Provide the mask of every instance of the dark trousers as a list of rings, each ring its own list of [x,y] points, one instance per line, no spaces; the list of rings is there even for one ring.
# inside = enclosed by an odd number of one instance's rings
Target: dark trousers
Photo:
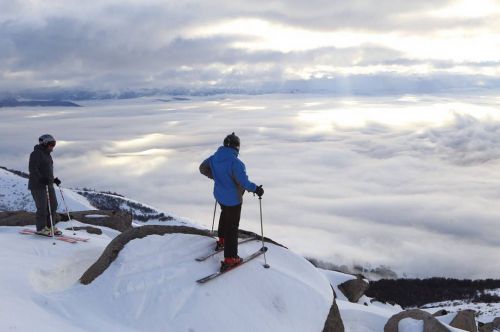
[[[224,238],[224,257],[236,257],[238,253],[238,231],[240,219],[242,204],[234,206],[225,206],[220,204],[221,208],[221,212],[219,221],[218,232],[218,237]]]
[[[46,187],[36,188],[30,189],[37,209],[36,214],[36,226],[37,232],[41,230],[45,227],[51,227],[49,216],[48,202],[47,198]],[[52,185],[49,185],[49,193],[51,205],[52,215],[54,226],[56,222],[56,210],[58,205],[56,196],[55,191]]]

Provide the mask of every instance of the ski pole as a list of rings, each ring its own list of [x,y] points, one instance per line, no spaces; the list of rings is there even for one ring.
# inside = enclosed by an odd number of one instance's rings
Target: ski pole
[[[268,263],[267,265],[266,252],[264,249],[264,233],[263,229],[262,212],[262,196],[259,196],[260,217],[261,224],[262,248],[264,251],[263,255],[264,257],[265,265],[264,263],[264,268],[270,268],[270,266]]]
[[[214,228],[215,220],[217,205],[217,201],[215,201],[214,211],[213,216],[213,220],[211,232],[211,235],[214,236]]]
[[[51,230],[53,242],[53,245],[57,244],[55,242],[54,226],[53,223],[51,204],[50,198],[49,189],[48,185],[46,185],[46,192],[48,205],[50,224],[51,222]]]
[[[65,206],[66,211],[68,219],[68,222],[70,222],[71,218],[69,212],[68,205],[66,204],[62,189],[60,186],[58,186],[59,188],[62,199]],[[73,223],[69,223],[71,224],[72,232],[73,230],[73,235],[76,235],[73,225]]]

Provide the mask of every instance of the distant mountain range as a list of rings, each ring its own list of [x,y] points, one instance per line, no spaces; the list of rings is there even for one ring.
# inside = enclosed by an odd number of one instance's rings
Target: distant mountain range
[[[176,96],[180,97],[193,96],[209,96],[229,94],[251,95],[272,94],[325,94],[329,96],[396,96],[408,94],[450,94],[454,96],[458,93],[483,93],[487,91],[495,94],[499,89],[499,83],[496,78],[455,75],[437,75],[426,77],[405,77],[389,73],[382,75],[351,75],[347,76],[339,75],[333,78],[322,78],[270,81],[260,83],[248,84],[205,86],[179,86],[148,88],[126,88],[106,90],[96,90],[84,87],[72,87],[28,88],[20,90],[0,91],[0,100],[7,98],[14,98],[20,100],[66,101],[124,99],[129,99],[143,97],[151,97]]]
[[[0,107],[8,107],[29,106],[33,106],[50,107],[54,106],[71,107],[80,107],[80,105],[69,101],[55,100],[19,100],[15,98],[0,99]]]

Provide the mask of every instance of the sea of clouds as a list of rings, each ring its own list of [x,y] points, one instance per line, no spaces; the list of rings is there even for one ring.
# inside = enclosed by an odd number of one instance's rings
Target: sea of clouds
[[[226,135],[234,131],[241,139],[241,159],[245,162],[250,179],[265,188],[262,204],[265,235],[304,255],[340,265],[388,266],[399,274],[416,277],[442,276],[468,278],[498,277],[500,270],[498,255],[500,251],[500,117],[497,113],[500,99],[493,97],[455,99],[443,97],[333,98],[309,95],[195,97],[187,100],[145,98],[132,100],[84,102],[82,108],[0,108],[0,165],[26,171],[28,157],[40,134],[51,133],[59,140],[54,152],[56,175],[62,179],[64,186],[114,191],[211,228],[214,204],[211,181],[198,173],[198,165],[216,150]],[[259,200],[248,192],[244,199],[241,228],[260,233]]]

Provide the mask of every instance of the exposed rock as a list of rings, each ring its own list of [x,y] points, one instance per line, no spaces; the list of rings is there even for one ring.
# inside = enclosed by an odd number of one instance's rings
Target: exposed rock
[[[455,317],[450,324],[450,326],[461,329],[467,331],[474,332],[478,332],[477,326],[475,318],[475,311],[473,310],[462,310],[464,311],[459,311]]]
[[[492,322],[484,324],[480,323],[479,326],[479,332],[500,332],[500,317],[496,317]]]
[[[364,295],[370,284],[360,276],[355,279],[346,281],[338,286],[338,287],[347,298],[350,302],[357,303],[360,298]]]
[[[253,232],[248,231],[241,229],[239,229],[238,233],[238,237],[243,238],[254,237],[260,239],[261,239],[261,235]],[[278,243],[271,239],[266,237],[264,237],[264,241],[270,243],[280,246],[286,249],[288,249],[287,247],[279,243]]]
[[[323,332],[344,332],[344,327],[342,319],[335,299],[336,299],[336,295],[332,287],[333,295],[333,302],[326,320],[324,325]]]
[[[80,279],[80,282],[85,285],[89,284],[104,272],[114,260],[115,260],[119,253],[129,241],[140,238],[143,238],[149,235],[160,235],[176,233],[193,234],[204,236],[210,236],[209,231],[201,230],[196,228],[181,226],[145,225],[147,226],[132,228],[119,235],[110,242],[96,262],[84,273]]]
[[[36,224],[35,213],[22,211],[11,211],[7,212],[0,212],[0,226],[21,226],[34,225]]]
[[[449,313],[448,311],[444,309],[441,309],[437,311],[433,314],[431,314],[435,317],[443,316],[448,314]]]
[[[98,226],[105,226],[122,232],[131,228],[132,216],[130,213],[121,211],[93,210],[88,211],[80,211],[70,212],[70,217],[83,223]],[[18,211],[10,211],[8,212],[0,212],[0,226],[19,226],[36,225],[36,216],[34,212]],[[61,221],[67,221],[68,219],[67,214],[56,214],[56,222]]]
[[[100,235],[102,234],[102,230],[98,228],[90,226],[85,226],[81,227],[76,227],[70,228],[72,227],[67,227],[66,230],[72,230],[74,229],[76,231],[81,230],[85,230],[90,234],[95,234]]]
[[[131,228],[132,228],[132,214],[128,212],[121,211],[101,210],[90,210],[88,211],[80,211],[70,212],[70,217],[83,223],[98,226],[102,226],[107,227],[123,232]],[[63,219],[67,220],[67,216]]]
[[[407,318],[411,318],[417,320],[422,320],[424,323],[424,327],[423,332],[449,332],[449,330],[443,325],[434,317],[431,314],[419,309],[411,309],[399,313],[391,317],[388,321],[384,327],[384,332],[398,332],[399,328],[398,328],[400,320]]]

